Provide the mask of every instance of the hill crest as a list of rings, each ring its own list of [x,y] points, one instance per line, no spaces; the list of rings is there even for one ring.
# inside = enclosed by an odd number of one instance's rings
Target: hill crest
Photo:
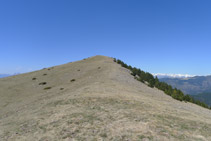
[[[210,140],[211,115],[210,111],[194,104],[177,101],[166,95],[161,91],[155,88],[150,88],[145,84],[135,80],[130,71],[122,67],[113,61],[113,58],[102,56],[95,56],[83,60],[62,65],[48,68],[38,71],[0,79],[0,114],[0,140],[44,140],[97,140],[101,139],[108,140],[177,140],[183,140],[187,139],[196,140]]]

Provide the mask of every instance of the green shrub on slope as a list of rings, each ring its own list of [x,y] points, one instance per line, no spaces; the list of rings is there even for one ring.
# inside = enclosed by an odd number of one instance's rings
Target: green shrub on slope
[[[173,87],[164,82],[160,82],[158,78],[153,76],[153,75],[147,72],[145,72],[135,67],[129,66],[121,60],[117,59],[114,58],[114,62],[118,63],[119,64],[123,67],[129,69],[131,71],[131,75],[132,75],[139,81],[145,83],[147,83],[149,87],[155,87],[163,91],[168,95],[177,100],[182,101],[190,102],[201,106],[205,108],[207,108],[211,109],[208,105],[198,100],[196,100],[188,95],[184,95],[184,93],[182,91],[175,88],[171,88]]]

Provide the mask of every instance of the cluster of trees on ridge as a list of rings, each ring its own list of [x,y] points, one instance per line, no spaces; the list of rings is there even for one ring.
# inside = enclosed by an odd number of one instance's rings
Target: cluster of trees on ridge
[[[175,88],[171,88],[173,87],[164,82],[160,82],[158,78],[153,76],[153,75],[147,72],[145,72],[135,67],[128,65],[122,61],[118,59],[114,58],[114,62],[118,63],[119,64],[123,67],[129,69],[131,71],[131,75],[133,75],[135,79],[136,79],[141,82],[146,83],[147,83],[149,87],[155,87],[163,91],[168,95],[177,100],[181,101],[190,102],[196,104],[205,108],[211,109],[208,105],[198,100],[196,100],[192,97],[188,95],[184,95],[184,93],[180,90]]]

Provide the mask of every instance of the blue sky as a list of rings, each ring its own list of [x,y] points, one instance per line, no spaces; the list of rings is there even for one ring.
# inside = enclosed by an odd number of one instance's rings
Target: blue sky
[[[211,2],[208,0],[116,0],[17,0],[1,0],[0,5],[0,73],[11,73],[26,72],[41,69],[45,67],[57,65],[78,60],[95,55],[104,55],[118,58],[124,61],[128,64],[135,66],[152,73],[167,73],[201,75],[211,74],[211,56]]]

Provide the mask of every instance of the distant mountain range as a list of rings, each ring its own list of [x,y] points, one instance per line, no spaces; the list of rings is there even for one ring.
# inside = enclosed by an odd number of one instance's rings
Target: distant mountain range
[[[160,78],[159,80],[167,83],[168,84],[172,85],[172,86],[181,90],[186,94],[193,95],[193,97],[206,103],[207,104],[211,105],[211,75],[207,76],[198,76],[183,78]]]
[[[203,93],[196,95],[191,96],[195,99],[197,99],[204,102],[205,103],[211,106],[211,92],[206,92],[208,93]]]
[[[199,76],[184,78],[160,78],[160,80],[169,84],[181,90],[186,94],[195,95],[200,93],[211,92],[211,75],[209,76]]]
[[[172,74],[158,73],[154,73],[153,75],[158,77],[159,78],[184,78],[193,77],[196,75],[182,74]]]

